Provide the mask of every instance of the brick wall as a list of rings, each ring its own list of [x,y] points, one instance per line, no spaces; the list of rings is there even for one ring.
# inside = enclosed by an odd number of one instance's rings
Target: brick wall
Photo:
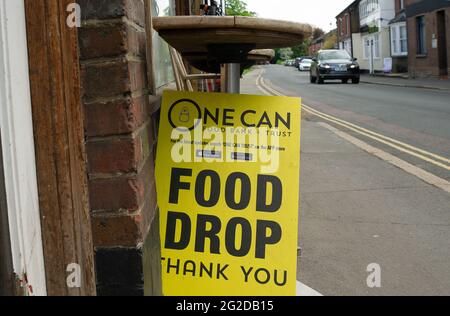
[[[408,66],[411,77],[439,77],[439,72],[438,49],[432,47],[432,42],[433,34],[437,39],[437,20],[436,11],[428,12],[429,13],[419,14],[425,16],[426,31],[426,40],[427,54],[424,56],[417,56],[417,33],[416,16],[412,17],[408,17],[407,21],[408,35]],[[450,8],[445,8],[446,20],[446,34],[447,38],[446,42],[447,46],[447,63],[449,66],[449,73],[450,71]]]
[[[156,233],[150,234],[151,229],[159,230],[155,219],[157,207],[154,174],[155,127],[152,119],[158,107],[159,101],[157,97],[149,95],[147,88],[146,45],[150,45],[152,41],[147,41],[145,31],[145,13],[143,0],[78,0],[82,11],[82,26],[79,31],[80,63],[82,79],[82,90],[85,118],[90,202],[96,261],[98,295],[120,294],[129,295],[142,295],[146,286],[154,288],[156,286],[144,284],[144,274],[146,270],[158,269],[160,259],[150,262],[155,267],[144,267],[146,247],[154,249],[158,242]]]

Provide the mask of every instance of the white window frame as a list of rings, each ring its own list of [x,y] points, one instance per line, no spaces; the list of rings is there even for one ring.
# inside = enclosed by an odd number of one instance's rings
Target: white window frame
[[[394,56],[407,56],[408,54],[408,44],[406,44],[406,51],[401,51],[401,28],[404,27],[406,31],[406,24],[407,23],[403,22],[397,24],[391,25],[390,29],[391,51],[391,55]],[[407,32],[405,32],[406,36],[407,36]],[[407,42],[407,38],[405,39]]]
[[[27,43],[24,0],[1,0],[0,6],[0,123],[7,205],[14,273],[23,283],[26,294],[42,296],[46,295],[46,282],[39,206],[33,131]]]
[[[350,16],[347,12],[346,17],[346,36],[347,36],[351,35],[352,31],[351,33]]]

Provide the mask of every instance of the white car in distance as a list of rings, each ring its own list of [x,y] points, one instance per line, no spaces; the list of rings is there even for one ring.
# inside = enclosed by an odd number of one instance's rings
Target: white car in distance
[[[312,61],[313,63],[312,59],[304,59],[300,62],[299,67],[299,71],[309,71],[311,67]]]

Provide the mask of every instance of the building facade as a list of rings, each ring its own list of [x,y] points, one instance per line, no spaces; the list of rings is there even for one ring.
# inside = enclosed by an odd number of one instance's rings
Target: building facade
[[[357,0],[352,3],[345,9],[336,17],[337,27],[337,38],[339,49],[345,49],[349,54],[353,56],[353,42],[352,33],[359,33],[359,0]]]
[[[391,59],[390,34],[389,22],[395,18],[395,4],[393,0],[361,0],[359,3],[359,22],[360,32],[352,34],[354,46],[353,50],[355,59],[357,58],[362,70],[374,72],[387,72],[386,65]]]
[[[450,1],[444,0],[405,0],[405,12],[407,21],[408,43],[408,64],[409,72],[411,77],[435,77],[448,78],[448,74],[450,70],[450,55],[448,52],[450,48]]]
[[[392,62],[392,71],[396,73],[404,73],[408,72],[408,38],[406,22],[405,4],[405,0],[395,0],[395,13],[396,15],[394,19],[390,21],[390,39]]]
[[[318,52],[320,50],[324,47],[325,36],[322,36],[318,38],[313,40],[310,45],[309,48],[309,55],[311,56],[315,56]]]

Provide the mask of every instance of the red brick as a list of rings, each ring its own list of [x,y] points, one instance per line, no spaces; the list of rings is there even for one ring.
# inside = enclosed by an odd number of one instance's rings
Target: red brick
[[[145,13],[143,0],[77,0],[81,7],[82,19],[85,21],[91,19],[110,19],[126,17],[139,25],[144,26],[145,24]]]
[[[144,201],[141,211],[136,214],[130,215],[126,214],[118,215],[114,213],[102,213],[94,215],[92,221],[94,243],[96,247],[134,247],[147,238],[150,227],[155,217],[157,208],[156,201],[156,195],[155,184],[153,183],[149,189],[148,194]]]
[[[94,24],[86,27],[80,28],[79,42],[80,50],[80,58],[83,60],[95,58],[99,58],[112,57],[127,54],[127,53],[136,56],[145,57],[146,53],[146,49],[145,45],[146,41],[145,31],[140,31],[121,20],[118,23]]]
[[[147,88],[148,87],[147,80],[147,71],[146,66],[144,62],[134,61],[130,61],[129,64],[129,71],[131,83],[131,87],[132,91],[140,91]]]
[[[147,88],[147,80],[145,63],[138,61],[128,61],[124,59],[102,63],[88,64],[83,65],[81,70],[84,98],[88,100],[98,98],[130,94],[131,92],[140,91]]]
[[[150,105],[148,101],[148,96],[144,95],[139,97],[132,98],[130,97],[126,97],[110,101],[101,101],[85,105],[86,126],[87,137],[117,135],[131,133],[144,124],[144,122],[150,119]]]
[[[135,212],[144,203],[144,199],[147,195],[154,179],[154,164],[153,155],[150,155],[141,171],[136,175],[119,176],[106,179],[89,179],[89,189],[91,210],[98,211],[102,211],[115,212],[122,211]]]
[[[89,180],[89,186],[90,204],[92,210],[115,211],[123,210],[130,211],[136,211],[139,207],[139,196],[144,188],[140,184],[135,177],[128,178],[122,177],[116,177],[118,178]]]
[[[83,60],[92,58],[118,56],[116,55],[126,54],[127,50],[127,39],[126,28],[123,23],[117,24],[118,23],[112,24],[100,25],[80,28],[79,33],[80,41],[79,39],[80,57]]]
[[[135,139],[131,138],[109,138],[105,140],[90,142],[87,143],[88,171],[91,174],[97,174],[126,173],[136,172],[141,161],[142,155],[141,150],[142,146],[139,139]]]
[[[140,227],[140,221],[141,215],[137,215],[129,216],[131,215],[116,216],[94,215],[92,219],[93,235],[93,242],[96,247],[134,247],[144,240]]]
[[[81,70],[83,90],[85,99],[114,96],[129,93],[131,90],[131,82],[128,69],[128,63],[125,59],[113,62],[83,65]]]

